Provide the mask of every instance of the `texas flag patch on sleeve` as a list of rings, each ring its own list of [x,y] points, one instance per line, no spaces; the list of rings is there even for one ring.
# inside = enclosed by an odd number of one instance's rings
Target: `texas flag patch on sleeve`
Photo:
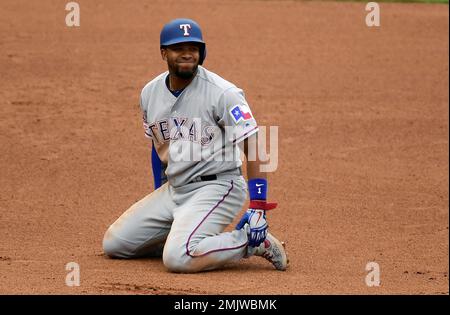
[[[237,124],[242,120],[246,121],[253,118],[249,107],[241,104],[242,105],[237,105],[231,108],[230,113],[235,123]]]

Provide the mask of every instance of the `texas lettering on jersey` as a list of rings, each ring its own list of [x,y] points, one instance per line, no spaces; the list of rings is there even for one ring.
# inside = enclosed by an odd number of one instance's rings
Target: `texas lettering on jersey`
[[[164,119],[150,123],[147,122],[147,112],[144,110],[143,119],[143,123],[145,134],[147,137],[158,143],[162,143],[178,140],[184,140],[199,143],[203,146],[209,145],[215,136],[214,130],[216,126],[202,126],[201,120],[200,118],[176,117],[171,117],[168,119]]]

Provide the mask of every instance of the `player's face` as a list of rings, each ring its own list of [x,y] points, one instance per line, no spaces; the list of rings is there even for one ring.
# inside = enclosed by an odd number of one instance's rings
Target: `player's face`
[[[179,77],[184,79],[188,79],[192,77],[196,72],[198,67],[200,56],[200,48],[198,44],[192,43],[181,43],[179,44],[171,45],[161,50],[162,58],[167,61],[170,73],[174,74]]]

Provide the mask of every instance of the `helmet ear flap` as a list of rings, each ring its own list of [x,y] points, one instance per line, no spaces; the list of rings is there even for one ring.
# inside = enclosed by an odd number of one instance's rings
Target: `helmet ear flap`
[[[207,53],[206,45],[203,45],[203,47],[200,52],[200,58],[199,65],[202,65],[206,57]]]

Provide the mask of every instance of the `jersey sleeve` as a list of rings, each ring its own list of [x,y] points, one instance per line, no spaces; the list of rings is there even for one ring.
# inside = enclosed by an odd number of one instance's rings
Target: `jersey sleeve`
[[[245,98],[243,91],[238,88],[234,87],[226,90],[222,95],[219,102],[219,108],[218,112],[219,116],[219,125],[225,129],[226,140],[234,144],[238,143],[249,137],[258,131],[257,123]]]
[[[154,186],[155,190],[157,189],[167,182],[167,178],[165,174],[166,166],[162,162],[159,157],[157,153],[154,145],[152,145],[152,156],[151,161],[152,165],[152,169],[154,180]]]
[[[140,101],[139,103],[142,114],[142,117],[144,132],[145,137],[152,139],[153,139],[152,133],[148,123],[147,116],[147,109],[145,105],[146,103],[143,91],[140,96]]]
[[[143,92],[141,92],[139,99],[139,104],[141,111],[144,111],[144,104],[143,106],[144,102],[143,97]]]

